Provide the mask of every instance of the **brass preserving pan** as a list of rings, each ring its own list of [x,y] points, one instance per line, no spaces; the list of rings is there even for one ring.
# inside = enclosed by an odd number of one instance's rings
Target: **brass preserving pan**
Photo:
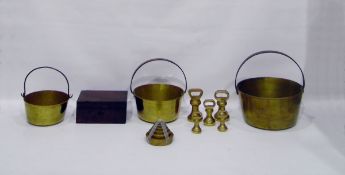
[[[21,94],[24,100],[27,117],[27,120],[30,124],[38,126],[48,126],[53,125],[59,123],[63,120],[68,101],[72,96],[69,95],[69,82],[66,76],[62,72],[55,68],[46,66],[42,66],[44,67],[39,67],[32,70],[26,75],[24,82],[24,92]],[[26,81],[30,74],[39,69],[51,69],[56,71],[60,73],[64,77],[67,82],[68,88],[68,93],[66,93],[54,90],[46,90],[38,91],[26,94]]]
[[[241,103],[245,120],[248,125],[258,128],[269,130],[281,130],[291,128],[296,124],[303,92],[305,87],[305,78],[302,70],[295,60],[286,54],[278,51],[261,51],[253,54],[244,60],[237,71],[235,79],[235,85],[236,91],[240,96]],[[303,86],[294,81],[281,78],[269,77],[260,77],[247,79],[242,81],[237,84],[237,77],[240,70],[245,63],[253,57],[262,54],[272,53],[282,55],[294,62],[301,72],[302,76]]]
[[[140,119],[147,122],[153,123],[159,120],[166,122],[171,122],[176,120],[179,110],[181,97],[183,96],[187,89],[187,79],[185,74],[181,67],[173,61],[163,58],[156,58],[145,61],[137,67],[132,76],[130,85],[130,89],[135,98],[137,110],[139,115]],[[136,87],[133,91],[132,85],[134,77],[139,69],[143,66],[148,63],[152,62],[154,61],[165,61],[171,63],[179,68],[183,74],[185,82],[185,89],[183,89],[174,85],[160,83],[152,84],[147,84]]]

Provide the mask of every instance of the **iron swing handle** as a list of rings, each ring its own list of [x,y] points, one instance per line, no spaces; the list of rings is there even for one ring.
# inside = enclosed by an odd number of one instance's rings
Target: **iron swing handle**
[[[270,53],[273,53],[282,55],[288,58],[296,64],[300,71],[301,72],[303,85],[302,86],[302,91],[304,91],[305,85],[305,77],[303,72],[300,66],[299,65],[293,58],[286,54],[282,52],[278,51],[268,50],[263,50],[265,51],[260,51],[252,54],[245,59],[241,64],[236,73],[235,82],[235,86],[236,92],[238,95],[237,79],[239,72],[243,65],[249,60],[253,57],[258,55]]]
[[[49,66],[41,66],[43,67],[39,67],[35,68],[28,73],[25,78],[24,83],[24,92],[20,95],[23,97],[25,97],[26,93],[26,83],[27,79],[31,73],[37,70],[42,69],[51,69],[56,71],[60,73],[65,79],[67,83],[67,89],[69,98],[72,98],[73,96],[74,95],[70,95],[70,85],[68,79],[64,73],[57,69]]]
[[[134,93],[133,90],[132,86],[134,77],[139,69],[146,64],[154,61],[165,61],[173,64],[180,69],[184,77],[185,83],[185,88],[184,93],[186,93],[187,89],[187,79],[185,74],[182,68],[176,63],[168,59],[164,58],[152,58],[154,59],[150,59],[140,64],[135,70],[132,76],[130,84],[130,89],[132,93]]]

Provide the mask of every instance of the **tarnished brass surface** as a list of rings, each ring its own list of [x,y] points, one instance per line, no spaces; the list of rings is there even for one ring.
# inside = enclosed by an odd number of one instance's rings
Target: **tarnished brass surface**
[[[173,85],[163,84],[149,84],[143,85],[138,87],[134,89],[134,94],[137,106],[138,114],[139,114],[139,118],[147,122],[153,123],[159,120],[162,120],[166,122],[171,122],[177,119],[177,115],[179,111],[180,100],[184,93],[182,89],[178,87]]]
[[[218,116],[218,120],[220,123],[217,129],[218,129],[218,131],[222,132],[226,132],[228,129],[225,123],[227,121],[227,117],[228,117],[227,113],[223,111],[221,111]]]
[[[220,113],[224,113],[221,115],[226,115],[226,121],[228,121],[230,117],[228,112],[226,110],[227,100],[229,99],[230,95],[228,91],[226,90],[217,90],[214,95],[215,99],[217,100],[218,110],[215,115],[215,119],[218,121]]]
[[[213,108],[215,107],[215,101],[212,99],[206,99],[203,104],[204,104],[205,109],[206,113],[206,116],[204,120],[203,121],[204,125],[207,126],[214,126],[215,124],[215,120],[212,115],[214,110]]]
[[[278,130],[287,129],[293,127],[296,123],[303,91],[302,90],[302,86],[295,82],[290,80],[280,78],[264,77],[260,77],[258,78],[247,79],[238,83],[238,88],[244,115],[245,117],[245,121],[250,125],[257,128],[271,130]]]
[[[188,121],[193,122],[193,118],[198,118],[199,120],[202,119],[202,114],[199,110],[199,106],[201,103],[201,98],[203,94],[203,90],[198,88],[193,88],[188,90],[188,93],[191,99],[190,102],[191,106],[192,104],[192,109],[191,113],[188,116]]]
[[[148,143],[155,146],[164,146],[168,145],[172,143],[174,134],[171,131],[167,126],[166,123],[160,120],[161,121],[157,121],[146,134],[146,138]]]
[[[64,115],[69,97],[66,93],[61,92],[57,91],[45,90],[47,91],[39,91],[32,93],[29,94],[24,97],[25,104],[27,117],[28,122],[33,125],[42,126],[47,126],[56,124],[62,121],[64,117]]]
[[[246,58],[238,68],[235,79],[235,84],[236,92],[240,94],[241,103],[246,123],[257,128],[269,130],[281,130],[293,127],[296,123],[299,112],[302,95],[304,91],[305,83],[304,73],[301,68],[295,60],[286,54],[278,51],[266,50],[268,51],[260,51],[253,54]],[[237,77],[240,70],[245,63],[253,57],[262,54],[273,54],[277,54],[289,59],[294,62],[301,72],[303,85],[287,79],[270,77],[258,77],[244,80],[237,84]]]

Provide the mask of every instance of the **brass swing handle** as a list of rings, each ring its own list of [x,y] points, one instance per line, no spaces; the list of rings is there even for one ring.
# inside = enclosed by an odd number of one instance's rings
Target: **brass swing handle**
[[[150,59],[144,62],[137,67],[134,72],[131,79],[130,85],[130,89],[132,93],[134,93],[133,90],[132,85],[134,77],[139,69],[146,64],[150,62],[157,61],[165,61],[173,64],[180,69],[184,77],[185,83],[185,88],[184,93],[186,93],[187,89],[187,79],[185,74],[182,68],[176,63],[168,59],[164,58],[152,58],[154,59]]]
[[[304,91],[305,87],[305,77],[303,72],[300,66],[299,65],[293,58],[286,54],[282,52],[278,51],[268,50],[263,50],[265,51],[261,51],[254,53],[246,58],[241,64],[237,71],[235,79],[235,86],[236,92],[238,95],[237,79],[239,72],[243,65],[250,59],[255,56],[262,54],[270,53],[279,54],[285,56],[287,58],[288,58],[296,64],[300,71],[301,72],[303,85],[302,86],[302,91]]]
[[[215,103],[216,104],[214,100],[212,99],[206,99],[203,103],[205,108],[206,107],[215,107]]]
[[[30,71],[26,76],[24,82],[24,92],[20,95],[23,97],[25,97],[26,93],[26,83],[27,79],[31,73],[39,69],[51,69],[56,71],[60,73],[65,79],[67,83],[67,89],[69,98],[72,98],[73,95],[70,95],[70,87],[69,82],[67,78],[64,73],[57,69],[52,67],[46,66],[41,66],[43,67],[38,67]]]
[[[229,92],[226,90],[217,90],[214,95],[216,99],[224,99],[228,100],[230,96]],[[226,96],[221,96],[221,94],[225,95]]]
[[[203,90],[198,88],[191,88],[193,89],[189,89],[188,92],[189,95],[192,99],[193,97],[200,98],[203,94]]]

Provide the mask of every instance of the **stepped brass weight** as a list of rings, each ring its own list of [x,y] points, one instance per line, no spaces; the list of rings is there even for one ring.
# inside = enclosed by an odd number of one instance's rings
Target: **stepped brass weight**
[[[204,104],[205,109],[206,113],[206,116],[204,120],[203,121],[204,125],[207,126],[214,126],[216,121],[215,120],[212,115],[214,110],[213,108],[215,107],[215,101],[212,99],[206,99],[203,104]]]
[[[226,90],[217,90],[214,95],[216,100],[217,100],[218,110],[215,115],[215,118],[218,122],[219,121],[219,117],[220,115],[224,115],[225,117],[225,121],[229,121],[230,115],[229,117],[229,113],[226,110],[227,101],[229,98],[229,92]]]
[[[201,104],[201,100],[200,100],[203,94],[203,90],[198,88],[193,88],[188,90],[188,93],[191,98],[190,103],[192,106],[192,110],[190,114],[188,116],[188,121],[193,122],[195,121],[192,119],[196,118],[198,122],[200,120],[202,120],[202,114],[199,110],[199,105]]]
[[[172,143],[174,134],[171,131],[167,126],[165,122],[161,120],[158,120],[146,134],[146,138],[148,143],[154,146],[164,146],[168,145]]]

